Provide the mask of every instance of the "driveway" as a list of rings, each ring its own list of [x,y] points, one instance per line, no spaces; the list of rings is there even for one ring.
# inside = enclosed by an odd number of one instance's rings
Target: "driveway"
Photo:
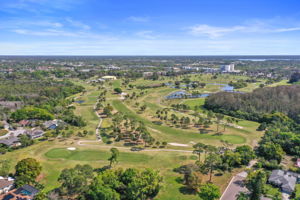
[[[225,190],[223,194],[220,199],[221,200],[236,200],[236,196],[241,192],[246,192],[248,191],[246,187],[244,186],[243,182],[246,178],[247,177],[247,173],[245,172],[241,172],[232,178],[229,184]]]

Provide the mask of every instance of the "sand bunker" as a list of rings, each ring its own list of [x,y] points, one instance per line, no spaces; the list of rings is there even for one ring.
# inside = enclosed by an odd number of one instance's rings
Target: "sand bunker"
[[[188,145],[187,144],[173,143],[168,143],[169,145],[176,146],[187,147]]]
[[[77,149],[74,147],[70,147],[66,149],[73,151]]]

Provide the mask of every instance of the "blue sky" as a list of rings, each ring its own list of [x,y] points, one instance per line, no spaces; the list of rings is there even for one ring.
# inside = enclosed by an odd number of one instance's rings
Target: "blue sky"
[[[300,54],[300,2],[295,0],[168,0],[0,0],[0,54],[5,55],[273,55]]]

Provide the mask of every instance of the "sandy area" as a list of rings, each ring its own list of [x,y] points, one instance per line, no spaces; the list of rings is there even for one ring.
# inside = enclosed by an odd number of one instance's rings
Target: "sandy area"
[[[187,147],[188,145],[187,144],[173,143],[168,143],[169,145],[176,146]]]

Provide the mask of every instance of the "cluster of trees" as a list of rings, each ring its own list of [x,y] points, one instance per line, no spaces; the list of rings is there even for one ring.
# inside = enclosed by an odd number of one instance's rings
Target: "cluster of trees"
[[[235,82],[231,81],[229,84],[229,85],[235,87],[233,88],[238,89],[242,88],[247,87],[248,84],[243,80],[239,80]]]
[[[66,80],[60,81],[54,80],[50,78],[44,79],[36,76],[32,76],[29,72],[29,74],[15,74],[15,77],[0,77],[0,98],[7,101],[21,101],[28,105],[49,105],[54,106],[60,104],[62,100],[63,100],[67,97],[77,93],[81,92],[85,89],[81,86],[76,85],[71,82]]]
[[[292,74],[290,78],[289,83],[296,83],[300,81],[300,72],[296,72]]]
[[[226,171],[230,171],[234,168],[240,167],[248,164],[252,160],[256,157],[255,153],[251,147],[247,145],[240,146],[235,149],[228,149],[229,144],[224,141],[224,147],[217,147],[200,143],[195,144],[193,153],[197,155],[198,159],[195,164],[184,165],[174,170],[184,175],[183,176],[183,183],[186,187],[188,192],[189,191],[192,193],[198,193],[201,199],[209,200],[218,199],[220,196],[219,188],[212,184],[212,176],[216,171],[220,173]],[[205,184],[203,178],[203,174],[209,174],[209,180]]]
[[[112,138],[116,141],[125,140],[129,140],[130,142],[129,143],[133,144],[137,142],[144,142],[146,146],[147,145],[153,144],[154,140],[150,133],[143,122],[139,121],[134,118],[122,113],[118,112],[111,116],[112,118],[112,123],[111,127],[105,130],[105,136]]]
[[[67,109],[66,109],[62,116],[62,120],[65,122],[70,124],[71,125],[79,127],[83,127],[87,125],[87,124],[84,119],[80,116],[75,115],[73,109],[69,109],[71,108]]]
[[[25,107],[16,111],[11,114],[11,118],[16,121],[19,121],[25,119],[35,119],[46,120],[50,120],[54,119],[54,115],[50,113],[45,109],[35,107],[31,106],[29,107]]]
[[[298,93],[300,92],[300,85],[293,85],[291,86],[286,86],[270,87],[260,88],[255,90],[251,93],[233,93],[223,92],[210,95],[206,100],[204,106],[205,108],[210,109],[216,112],[221,112],[227,115],[231,115],[238,118],[242,118],[250,120],[263,122],[265,113],[273,113],[274,111],[278,112],[283,113],[289,117],[297,122],[300,122],[300,104],[298,103],[300,100]]]
[[[158,193],[161,187],[161,183],[162,179],[158,172],[151,169],[140,170],[132,168],[129,168],[125,170],[120,169],[116,170],[106,170],[95,177],[91,184],[83,196],[83,199],[90,200],[96,200],[100,199],[105,200],[145,200],[154,198]]]
[[[267,160],[276,160],[279,164],[281,160],[284,157],[285,153],[298,157],[300,156],[300,138],[299,134],[291,132],[285,132],[280,130],[280,129],[271,128],[267,130],[265,134],[260,141],[258,151],[260,156],[264,157]]]
[[[188,105],[184,104],[172,104],[171,107],[176,110],[190,110],[190,107]]]
[[[28,184],[37,185],[36,178],[40,175],[42,168],[39,162],[36,160],[32,158],[27,158],[18,162],[16,166],[15,167],[15,175],[16,181],[15,183],[17,187],[23,186],[24,184]]]
[[[126,200],[146,200],[155,197],[158,193],[161,187],[162,178],[159,174],[159,172],[151,169],[141,169],[129,168],[125,170],[121,169],[104,169],[97,173],[90,165],[76,165],[74,168],[64,169],[57,180],[61,183],[61,186],[48,194],[54,197],[56,194],[56,198],[62,197],[85,200]]]

